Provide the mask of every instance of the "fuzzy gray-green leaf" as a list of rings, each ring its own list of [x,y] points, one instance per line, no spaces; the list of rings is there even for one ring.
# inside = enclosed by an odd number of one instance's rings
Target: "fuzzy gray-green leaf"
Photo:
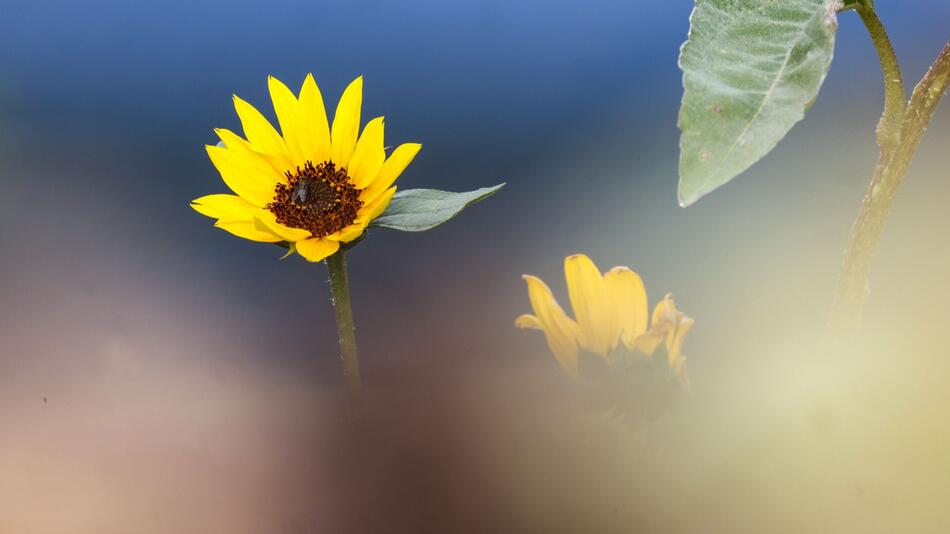
[[[681,131],[679,197],[681,205],[688,205],[732,179],[767,154],[803,116],[816,97],[832,61],[838,11],[842,6],[841,0],[698,0],[692,15],[688,41],[682,47],[679,63],[683,73],[684,92],[679,117]]]
[[[502,183],[495,186],[482,188],[472,191],[459,193],[430,189],[411,189],[397,192],[384,212],[370,224],[370,227],[380,227],[412,232],[428,230],[453,218],[465,208],[494,194],[506,184]]]

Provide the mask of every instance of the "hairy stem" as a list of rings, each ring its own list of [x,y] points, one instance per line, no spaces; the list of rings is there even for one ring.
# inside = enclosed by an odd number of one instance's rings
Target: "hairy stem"
[[[915,90],[909,103],[905,104],[906,95],[896,58],[884,28],[872,7],[862,5],[856,8],[869,31],[879,56],[884,77],[885,95],[885,107],[877,131],[880,156],[871,182],[852,230],[836,292],[831,320],[832,328],[841,333],[855,333],[860,326],[862,312],[869,293],[868,279],[872,261],[882,232],[903,179],[919,145],[920,140],[950,82],[950,42],[943,50]]]
[[[900,130],[905,110],[906,92],[897,58],[889,38],[875,10],[865,3],[855,8],[869,32],[878,55],[882,71],[885,91],[885,101],[884,110],[877,129],[877,138],[883,155],[886,149],[894,148],[900,141]]]
[[[344,376],[348,392],[351,414],[355,420],[358,416],[361,408],[362,389],[355,333],[355,326],[353,321],[345,250],[341,249],[326,259],[326,263],[330,281],[333,305],[335,310]]]

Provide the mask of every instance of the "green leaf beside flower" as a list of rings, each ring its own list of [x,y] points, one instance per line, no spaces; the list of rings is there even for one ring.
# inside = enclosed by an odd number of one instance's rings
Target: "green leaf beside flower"
[[[681,137],[679,200],[684,207],[726,183],[770,152],[804,114],[816,97],[832,61],[837,27],[837,11],[845,5],[839,0],[702,0],[697,3],[692,15],[688,41],[683,45],[679,63],[683,72],[684,92],[679,118]]]
[[[386,228],[410,232],[427,231],[455,217],[465,208],[494,194],[507,184],[502,183],[497,185],[460,193],[429,189],[413,189],[398,191],[393,197],[386,210],[368,226]]]

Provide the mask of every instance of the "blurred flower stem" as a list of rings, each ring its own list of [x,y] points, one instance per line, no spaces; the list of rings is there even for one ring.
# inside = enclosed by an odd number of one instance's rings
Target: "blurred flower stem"
[[[869,32],[879,57],[884,78],[885,107],[876,132],[881,154],[852,230],[836,292],[831,318],[832,330],[838,333],[853,334],[860,328],[862,312],[869,293],[869,271],[884,227],[903,179],[937,107],[950,84],[950,41],[946,45],[915,89],[910,100],[906,102],[906,93],[898,62],[885,29],[870,2],[856,2],[854,6]]]
[[[362,398],[362,389],[354,325],[349,287],[346,256],[346,249],[342,248],[325,260],[329,276],[333,306],[335,311],[343,371],[347,389],[352,419],[357,420],[360,414]]]

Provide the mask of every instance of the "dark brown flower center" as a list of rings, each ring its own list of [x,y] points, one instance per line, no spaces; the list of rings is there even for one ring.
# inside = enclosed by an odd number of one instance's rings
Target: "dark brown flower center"
[[[277,222],[290,227],[307,230],[317,237],[323,237],[342,229],[354,222],[363,203],[359,198],[361,190],[356,188],[349,179],[345,168],[337,168],[334,163],[327,161],[315,166],[308,160],[302,169],[298,167],[295,172],[288,171],[286,175],[288,179],[286,183],[278,183],[275,188],[274,200],[265,207],[276,215]]]

